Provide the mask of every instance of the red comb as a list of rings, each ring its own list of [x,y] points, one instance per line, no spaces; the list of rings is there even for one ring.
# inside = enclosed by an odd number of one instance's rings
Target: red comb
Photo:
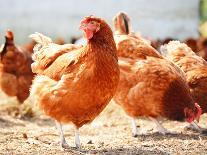
[[[84,17],[81,21],[81,23],[84,23],[88,21],[90,19],[95,17],[92,15],[91,15],[89,16]]]

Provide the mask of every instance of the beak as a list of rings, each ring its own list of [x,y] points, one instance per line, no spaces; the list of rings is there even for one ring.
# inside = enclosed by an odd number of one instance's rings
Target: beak
[[[86,24],[82,22],[81,23],[79,27],[80,30],[85,30],[87,28],[87,24]]]
[[[85,26],[81,25],[79,26],[79,30],[84,30],[85,28]]]

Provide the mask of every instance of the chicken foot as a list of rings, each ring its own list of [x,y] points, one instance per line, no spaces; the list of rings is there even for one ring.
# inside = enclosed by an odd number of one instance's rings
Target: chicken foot
[[[68,148],[68,145],[65,139],[62,127],[62,124],[60,122],[56,121],[55,121],[57,129],[58,129],[60,137],[60,141],[61,147],[65,149]]]
[[[203,133],[201,132],[205,129],[203,129],[199,126],[197,122],[194,121],[192,122],[188,125],[185,127],[185,128],[189,130],[194,131],[201,133]]]
[[[144,132],[140,129],[138,129],[135,121],[135,118],[131,118],[131,122],[132,134],[133,137],[136,137],[140,135],[141,136],[146,134],[148,133]]]
[[[169,134],[173,132],[168,131],[167,129],[163,127],[161,123],[156,119],[151,117],[148,118],[155,123],[157,127],[158,132],[163,135]],[[142,135],[142,133],[138,131],[135,120],[135,118],[131,118],[131,123],[132,131],[132,135],[133,137],[137,137],[138,135]]]

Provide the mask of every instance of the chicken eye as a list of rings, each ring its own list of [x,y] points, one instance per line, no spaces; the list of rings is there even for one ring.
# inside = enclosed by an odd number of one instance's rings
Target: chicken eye
[[[90,24],[95,25],[95,22],[93,21],[91,21]]]

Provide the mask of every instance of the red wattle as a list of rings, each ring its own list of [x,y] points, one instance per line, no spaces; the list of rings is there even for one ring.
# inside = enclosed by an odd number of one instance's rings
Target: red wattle
[[[85,30],[84,37],[88,40],[92,38],[93,36],[93,32],[89,30]]]

